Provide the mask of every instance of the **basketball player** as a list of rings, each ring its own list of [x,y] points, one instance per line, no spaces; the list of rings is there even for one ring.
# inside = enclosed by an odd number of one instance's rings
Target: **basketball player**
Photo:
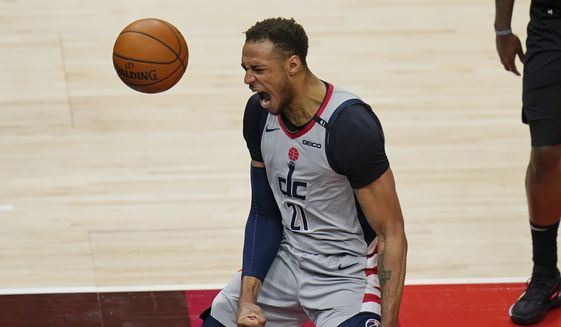
[[[519,39],[511,30],[511,22],[514,0],[496,0],[496,16],[495,23],[497,52],[505,69],[519,75],[514,61],[517,55],[524,64],[522,121],[529,125],[531,140],[531,155],[526,177],[526,185],[533,250],[533,270],[531,279],[525,292],[510,309],[511,318],[515,323],[530,324],[542,320],[548,309],[561,306],[560,289],[560,275],[557,266],[557,234],[561,213],[561,2],[557,0],[535,0],[531,1],[530,20],[528,25],[527,50],[525,55]]]
[[[244,81],[255,94],[251,96],[245,108],[243,133],[251,156],[252,204],[245,231],[243,268],[214,299],[210,312],[203,313],[204,326],[264,326],[299,326],[309,320],[321,327],[348,326],[396,326],[405,274],[407,244],[403,219],[393,177],[384,148],[384,138],[379,121],[368,105],[351,93],[318,78],[309,70],[306,60],[308,40],[304,29],[292,19],[272,18],[257,23],[247,31],[242,53],[242,66],[245,71]]]

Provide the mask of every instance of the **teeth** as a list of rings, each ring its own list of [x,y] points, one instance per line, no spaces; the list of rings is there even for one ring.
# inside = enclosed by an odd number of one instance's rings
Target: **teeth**
[[[267,109],[269,107],[271,99],[269,94],[265,92],[261,91],[258,92],[258,93],[262,107]]]

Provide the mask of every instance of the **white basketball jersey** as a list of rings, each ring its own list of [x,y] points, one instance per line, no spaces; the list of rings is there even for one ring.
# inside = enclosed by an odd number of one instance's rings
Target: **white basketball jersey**
[[[261,150],[269,182],[282,216],[285,241],[297,249],[310,253],[330,255],[337,254],[348,254],[363,256],[367,254],[367,246],[358,216],[354,194],[347,177],[334,171],[328,161],[326,153],[326,138],[328,123],[336,110],[346,101],[359,98],[345,90],[329,85],[325,100],[316,116],[320,118],[311,122],[302,130],[295,134],[290,134],[280,120],[280,116],[268,114],[261,142]]]

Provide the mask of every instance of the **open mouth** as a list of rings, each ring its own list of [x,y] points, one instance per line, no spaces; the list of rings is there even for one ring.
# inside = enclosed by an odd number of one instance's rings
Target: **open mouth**
[[[257,93],[260,99],[260,103],[262,107],[266,109],[269,107],[271,100],[271,95],[263,91],[258,91]]]

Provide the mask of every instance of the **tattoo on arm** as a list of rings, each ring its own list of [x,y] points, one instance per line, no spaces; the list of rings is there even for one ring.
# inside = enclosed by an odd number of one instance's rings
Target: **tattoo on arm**
[[[383,258],[383,253],[379,253],[379,268],[378,275],[381,287],[382,286],[384,286],[391,278],[391,270],[385,270]]]

